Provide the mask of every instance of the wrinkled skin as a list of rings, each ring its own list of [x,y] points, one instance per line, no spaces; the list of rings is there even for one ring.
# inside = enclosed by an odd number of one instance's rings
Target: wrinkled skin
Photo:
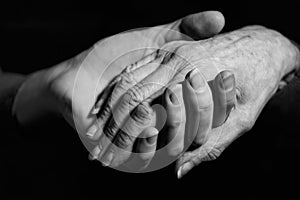
[[[62,73],[60,68],[56,71],[51,72],[51,76],[52,87],[60,93],[64,94],[68,99],[72,97],[73,87],[74,85],[74,90],[72,102],[73,113],[79,133],[85,133],[87,128],[95,118],[89,118],[90,111],[95,103],[95,96],[101,93],[108,83],[128,65],[139,60],[151,52],[169,42],[179,40],[193,40],[187,34],[192,36],[196,39],[208,37],[215,35],[224,27],[224,19],[221,13],[213,11],[208,11],[189,16],[172,23],[160,26],[138,30],[130,31],[113,36],[100,41],[94,45],[94,47],[81,54],[74,59],[70,59],[71,65],[66,66],[69,67]],[[181,34],[180,30],[191,26],[194,28],[187,28],[186,34]],[[193,24],[189,21],[197,22],[199,24]],[[68,116],[67,119],[73,121]],[[128,56],[125,54],[131,52]],[[210,27],[209,31],[206,26]]]
[[[229,33],[220,35],[210,39],[194,42],[181,41],[169,43],[162,47],[163,50],[152,53],[152,61],[143,63],[140,67],[148,70],[143,70],[144,74],[142,76],[138,73],[140,77],[136,77],[134,73],[127,83],[131,86],[126,86],[127,91],[123,94],[118,96],[119,100],[119,104],[112,108],[107,108],[106,111],[113,110],[116,123],[109,123],[107,128],[103,130],[103,124],[107,121],[101,119],[97,135],[101,135],[104,131],[104,135],[109,137],[101,137],[99,144],[107,147],[100,155],[105,161],[108,153],[102,153],[109,150],[106,144],[115,136],[119,128],[114,124],[122,124],[131,111],[142,105],[140,112],[150,112],[144,102],[148,102],[152,100],[163,93],[166,87],[182,82],[187,73],[196,68],[201,72],[207,81],[213,80],[221,70],[229,70],[233,73],[236,79],[236,103],[227,120],[222,126],[211,129],[199,148],[191,152],[185,152],[180,158],[177,163],[179,178],[201,162],[216,159],[228,145],[245,132],[251,129],[264,106],[278,88],[279,84],[283,77],[299,68],[299,51],[290,41],[277,32],[258,26],[251,26]],[[146,118],[134,119],[134,120],[143,122]],[[130,73],[131,69],[124,73]],[[97,106],[102,107],[101,102]]]
[[[172,23],[154,27],[134,30],[118,34],[100,41],[92,47],[73,58],[54,67],[36,72],[29,76],[20,89],[16,97],[13,110],[19,122],[24,125],[34,123],[37,118],[46,113],[51,112],[62,114],[69,123],[78,131],[81,138],[88,150],[92,151],[97,142],[92,142],[95,138],[85,136],[88,128],[96,118],[91,112],[96,102],[96,98],[107,86],[110,81],[122,71],[128,65],[136,62],[153,51],[172,41],[197,40],[210,37],[219,33],[224,25],[224,18],[222,14],[216,11],[208,11],[187,16]],[[144,133],[145,137],[153,136],[156,130],[148,129]],[[133,69],[137,64],[132,65]]]

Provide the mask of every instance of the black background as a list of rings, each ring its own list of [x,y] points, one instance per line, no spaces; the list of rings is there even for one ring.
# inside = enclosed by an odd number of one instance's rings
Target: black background
[[[99,198],[195,198],[199,199],[210,198],[223,198],[256,199],[264,197],[278,197],[282,195],[297,195],[299,188],[299,162],[300,133],[299,129],[300,117],[300,96],[291,84],[287,90],[278,94],[264,109],[253,129],[228,147],[216,161],[203,163],[189,173],[182,180],[177,180],[172,166],[155,172],[144,174],[128,174],[101,167],[99,163],[88,161],[88,154],[73,130],[63,121],[56,122],[52,120],[33,130],[16,130],[15,125],[5,121],[1,122],[5,128],[0,131],[3,136],[0,162],[1,170],[1,180],[0,198],[5,195],[14,196],[60,197],[81,196]],[[300,43],[299,20],[299,6],[294,3],[283,1],[268,3],[249,1],[234,2],[173,1],[125,1],[121,2],[111,1],[4,1],[0,1],[0,64],[3,70],[25,74],[44,68],[50,67],[79,53],[103,38],[132,28],[152,26],[171,22],[186,15],[206,10],[220,10],[226,18],[225,32],[247,25],[257,24],[269,27]],[[300,84],[300,80],[293,85]]]

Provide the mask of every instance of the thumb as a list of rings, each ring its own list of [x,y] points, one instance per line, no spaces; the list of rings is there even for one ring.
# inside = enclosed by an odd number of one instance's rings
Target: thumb
[[[209,161],[217,159],[221,154],[233,141],[252,128],[255,120],[250,120],[242,117],[243,110],[233,109],[230,114],[226,122],[222,126],[212,129],[207,140],[205,144],[193,151],[184,153],[177,162],[177,175],[179,179],[188,172],[194,167],[198,165],[204,161]]]
[[[214,160],[218,157],[219,157],[222,151],[222,150],[216,147],[210,146],[207,143],[195,150],[190,152],[185,152],[182,156],[177,162],[177,177],[180,178],[181,178],[186,174],[193,168],[198,165],[202,162],[205,161],[209,161]]]
[[[223,28],[225,24],[225,20],[223,14],[217,11],[205,11],[207,12],[202,12],[194,14],[189,15],[183,18],[179,26],[180,31],[185,34],[191,37],[195,40],[212,37],[213,36],[219,33]]]
[[[198,13],[189,15],[183,18],[165,26],[164,28],[168,29],[165,35],[165,43],[177,40],[198,40],[211,37],[219,33],[223,28],[225,24],[225,19],[222,13],[218,11],[206,11]]]

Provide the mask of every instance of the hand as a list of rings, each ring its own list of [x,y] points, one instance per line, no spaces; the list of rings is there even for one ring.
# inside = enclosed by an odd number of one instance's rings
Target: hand
[[[170,85],[165,91],[163,95],[165,100],[163,104],[166,110],[166,120],[162,120],[162,117],[156,120],[155,127],[159,129],[161,122],[165,122],[164,127],[159,133],[159,136],[152,146],[157,146],[155,155],[153,151],[147,158],[148,159],[145,163],[147,167],[147,171],[157,170],[168,165],[175,160],[192,145],[196,147],[205,143],[211,128],[219,127],[221,125],[225,122],[236,102],[235,83],[234,75],[229,71],[222,71],[212,80],[207,82],[198,70],[195,69],[188,73],[184,81],[179,84]],[[117,152],[116,150],[114,162],[120,157],[122,158],[126,158],[126,154],[124,155],[122,150]],[[158,117],[160,114],[152,104],[153,111]],[[137,146],[142,146],[142,145],[137,142]],[[135,151],[138,153],[145,153],[143,152]],[[125,165],[128,165],[126,161]],[[127,133],[131,134],[132,132]]]
[[[243,28],[242,31],[246,34],[242,36],[249,45],[246,51],[254,53],[252,60],[245,58],[240,59],[236,65],[232,63],[224,68],[232,70],[236,78],[236,91],[237,103],[224,124],[220,127],[211,130],[207,142],[199,148],[192,152],[187,152],[177,161],[178,177],[180,178],[195,166],[204,161],[209,161],[218,158],[228,145],[243,134],[252,128],[264,106],[277,90],[282,82],[290,82],[287,78],[299,72],[300,62],[300,55],[298,47],[292,42],[277,32],[257,26]],[[251,37],[255,38],[257,36],[257,41],[251,45]],[[266,42],[264,48],[261,48],[264,42]],[[239,46],[242,51],[243,47]],[[258,57],[260,59],[255,61]]]
[[[292,43],[280,34],[274,31],[262,27],[255,26],[248,27],[204,41],[196,42],[174,42],[162,47],[162,51],[158,52],[152,61],[136,70],[143,71],[142,69],[152,69],[148,76],[144,75],[144,79],[137,83],[131,84],[128,91],[121,95],[118,105],[109,109],[114,111],[114,120],[109,122],[103,134],[102,124],[106,124],[106,121],[99,121],[94,124],[99,128],[97,134],[95,134],[109,136],[100,138],[99,146],[101,146],[99,156],[104,161],[113,162],[124,159],[119,154],[127,154],[120,152],[122,148],[115,148],[119,145],[113,145],[111,149],[108,147],[109,141],[113,139],[114,144],[120,144],[125,138],[126,146],[130,146],[133,137],[119,130],[117,124],[123,124],[127,118],[128,114],[135,109],[144,115],[150,113],[147,103],[163,93],[166,87],[183,81],[186,74],[196,67],[198,68],[207,80],[212,80],[219,71],[226,70],[232,71],[236,78],[236,104],[224,125],[218,128],[208,129],[205,135],[207,136],[200,147],[194,151],[185,153],[178,161],[178,176],[180,177],[186,173],[196,165],[203,161],[211,160],[217,158],[225,148],[239,136],[251,128],[263,107],[271,96],[275,93],[282,78],[296,69],[299,65],[299,51]],[[132,80],[136,76],[135,71],[131,72]],[[112,151],[113,157],[108,156]],[[148,118],[143,118],[142,122]]]
[[[218,33],[224,27],[224,19],[221,13],[214,11],[209,11],[188,16],[172,23],[155,27],[126,32],[101,40],[91,48],[75,57],[52,68],[37,72],[30,76],[21,88],[16,98],[14,107],[14,111],[20,122],[26,123],[34,118],[39,118],[40,113],[45,113],[49,111],[54,111],[62,114],[69,123],[77,129],[82,139],[86,138],[85,134],[88,128],[95,119],[91,112],[96,101],[96,97],[105,89],[108,83],[128,65],[137,61],[149,53],[169,42],[179,40],[185,40],[200,39],[210,37]],[[87,148],[91,151],[90,140],[83,140]],[[138,63],[132,67],[138,66],[143,63]]]
[[[207,132],[210,128],[219,126],[224,122],[235,103],[235,83],[233,74],[228,71],[224,71],[218,74],[215,79],[207,83],[196,68],[189,73],[183,83],[169,86],[165,91],[160,101],[155,100],[157,104],[151,106],[151,109],[140,105],[135,110],[119,131],[114,144],[108,141],[104,145],[109,144],[110,150],[114,152],[114,158],[112,161],[102,160],[103,164],[128,172],[139,172],[152,171],[166,166],[177,159],[180,154],[189,147],[192,142],[197,145],[202,144],[205,140]],[[98,159],[100,151],[99,144],[92,153],[94,159]],[[111,97],[115,96],[114,92],[118,93],[118,86],[111,92]],[[110,122],[114,122],[114,118],[118,117],[112,114]],[[205,88],[193,88],[201,85]],[[118,141],[118,136],[124,137]],[[163,105],[165,109],[163,109],[158,105]],[[106,102],[112,102],[112,98]],[[102,122],[99,118],[99,124]],[[152,114],[146,114],[147,112]]]

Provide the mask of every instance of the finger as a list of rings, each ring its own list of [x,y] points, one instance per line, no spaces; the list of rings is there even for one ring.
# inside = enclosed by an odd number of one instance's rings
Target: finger
[[[98,119],[94,122],[88,130],[87,135],[90,139],[94,140],[98,140],[103,132],[103,128],[105,124],[108,120],[112,113],[112,110],[115,106],[119,99],[126,91],[144,78],[148,75],[152,73],[159,65],[159,57],[158,52],[154,52],[136,63],[127,67],[122,73],[116,80],[115,86],[112,91],[110,96],[108,97],[107,91],[103,97],[109,98],[103,106],[103,98],[97,103],[95,108],[93,111],[94,113],[100,111],[98,115]],[[102,105],[104,109],[100,110],[100,108]]]
[[[184,147],[184,143],[185,123],[186,119],[185,114],[185,109],[183,101],[182,89],[181,84],[171,85],[166,91],[165,94],[165,105],[167,113],[167,120],[166,122],[167,132],[165,140],[165,144],[167,144],[166,149],[168,155],[173,156],[178,156],[183,151]]]
[[[214,106],[213,113],[213,122],[215,127],[219,126],[224,123],[235,103],[235,82],[234,75],[226,70],[221,72],[215,77],[214,81],[210,82],[212,90]],[[183,157],[185,161],[178,170],[177,176],[180,178],[194,167],[204,160],[211,160],[217,157],[221,153],[215,150],[224,148],[224,144],[219,143],[218,145],[214,144],[215,145],[207,145],[213,143],[209,142],[203,145],[198,149],[192,152],[185,153]],[[201,123],[198,124],[201,126]]]
[[[136,145],[136,153],[134,154],[132,159],[125,163],[125,166],[132,171],[136,172],[137,171],[141,171],[147,168],[155,154],[156,147],[157,141],[158,131],[157,129],[153,127],[148,127],[150,128],[147,128],[141,133],[139,138],[137,138]]]
[[[206,81],[199,71],[199,70],[195,69],[186,75],[186,79],[183,84],[183,91],[184,101],[187,111],[186,137],[187,139],[186,145],[190,145],[193,141],[197,144],[202,144],[204,143],[208,133],[211,128],[213,115],[213,105],[214,107],[211,91]]]
[[[129,157],[132,151],[133,145],[136,139],[141,133],[143,130],[151,125],[152,117],[152,111],[149,105],[145,101],[144,103],[139,104],[132,114],[128,119],[122,128],[119,130],[117,135],[113,141],[113,144],[109,145],[106,138],[110,140],[113,136],[109,134],[111,134],[111,130],[106,131],[104,136],[100,138],[101,151],[99,154],[99,160],[106,166],[116,167],[125,162]]]
[[[219,126],[223,124],[227,118],[231,110],[235,105],[236,96],[235,83],[235,79],[234,74],[227,70],[226,70],[219,73],[212,82],[210,82],[213,98],[214,105],[213,118],[213,123],[212,127],[214,128]]]
[[[148,76],[128,90],[119,100],[117,104],[113,109],[112,114],[110,118],[110,121],[107,125],[103,131],[107,137],[104,139],[99,139],[103,141],[108,138],[112,140],[116,134],[119,128],[123,125],[130,114],[136,106],[140,104],[145,100],[151,101],[151,99],[155,98],[160,95],[163,91],[163,89],[167,86],[169,82],[176,73],[176,71],[169,65],[179,65],[174,62],[174,63],[160,65],[160,67]],[[164,63],[168,59],[173,59],[168,55],[164,55]],[[101,129],[98,129],[98,132],[101,132]],[[164,74],[164,76],[161,75]]]
[[[201,162],[214,160],[219,157],[224,150],[237,138],[252,128],[254,124],[248,119],[246,120],[241,117],[245,111],[242,109],[232,109],[228,118],[225,123],[221,126],[210,130],[209,134],[208,139],[205,143],[197,149],[193,151],[184,153],[177,162],[177,175],[179,179],[194,167],[200,164]]]
[[[208,11],[204,12],[190,15],[184,18],[183,19],[181,24],[180,27],[184,33],[188,35],[194,39],[197,40],[205,38],[211,37],[217,34],[221,31],[225,24],[225,20],[223,14],[217,11]]]
[[[197,149],[191,152],[185,152],[182,156],[177,162],[177,177],[180,178],[187,174],[190,170],[204,161],[210,161],[215,159],[220,156],[222,152],[221,148],[224,149],[229,144],[221,143],[220,143],[216,145],[218,146],[211,146],[211,144],[205,144],[201,146]]]
[[[184,153],[177,162],[177,177],[180,178],[190,171],[190,170],[204,161],[210,161],[215,159],[220,156],[220,155],[223,150],[228,144],[223,143],[213,144],[217,138],[215,138],[201,146],[197,149],[193,151]]]
[[[140,138],[139,139],[136,150],[142,160],[150,161],[154,155],[156,147],[158,132],[158,130],[153,127],[149,127],[144,130],[142,134],[142,137]]]
[[[176,40],[188,39],[187,36],[194,40],[199,40],[205,38],[211,37],[219,33],[223,28],[225,24],[225,19],[222,13],[221,13],[217,11],[204,11],[206,12],[202,12],[194,14],[189,15],[169,25],[170,27],[170,32],[169,30],[165,37],[166,42],[168,42]]]

